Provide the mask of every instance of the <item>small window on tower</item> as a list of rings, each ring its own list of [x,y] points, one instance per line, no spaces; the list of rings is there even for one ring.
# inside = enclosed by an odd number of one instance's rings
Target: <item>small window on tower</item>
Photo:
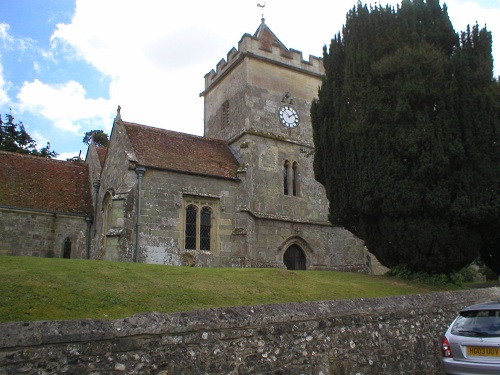
[[[293,162],[292,169],[292,194],[293,196],[297,196],[298,194],[298,164],[297,162]]]
[[[229,124],[229,102],[227,99],[222,105],[222,128],[224,128],[228,126]]]
[[[284,195],[295,196],[299,196],[299,164],[295,161],[285,160],[283,166],[283,191]]]
[[[289,170],[290,164],[288,160],[287,159],[284,163],[283,168],[283,187],[284,193],[285,195],[289,195]]]

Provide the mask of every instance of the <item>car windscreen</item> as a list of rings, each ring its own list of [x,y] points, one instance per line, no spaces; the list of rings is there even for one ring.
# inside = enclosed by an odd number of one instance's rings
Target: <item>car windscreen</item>
[[[456,320],[452,328],[451,333],[455,335],[471,337],[500,337],[500,310],[480,310],[478,311],[462,311]]]

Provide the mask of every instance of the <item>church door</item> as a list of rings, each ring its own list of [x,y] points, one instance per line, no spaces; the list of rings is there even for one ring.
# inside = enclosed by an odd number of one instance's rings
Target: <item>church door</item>
[[[71,240],[68,238],[66,238],[64,242],[63,257],[64,258],[71,258]]]
[[[306,270],[306,259],[304,253],[300,247],[296,245],[291,245],[286,251],[283,258],[284,263],[288,270]]]

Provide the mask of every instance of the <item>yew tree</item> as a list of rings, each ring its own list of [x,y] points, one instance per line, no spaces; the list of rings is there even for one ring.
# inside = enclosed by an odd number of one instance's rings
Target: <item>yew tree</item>
[[[406,0],[396,8],[385,6],[368,7],[359,3],[348,13],[344,27],[324,50],[325,77],[311,111],[315,149],[314,167],[316,179],[324,185],[330,202],[329,218],[332,223],[346,228],[365,241],[368,248],[384,265],[391,267],[402,265],[415,272],[451,274],[481,256],[488,266],[500,273],[500,225],[499,84],[493,77],[493,62],[491,52],[491,32],[476,25],[459,34],[455,32],[449,19],[446,6],[441,7],[438,0]]]

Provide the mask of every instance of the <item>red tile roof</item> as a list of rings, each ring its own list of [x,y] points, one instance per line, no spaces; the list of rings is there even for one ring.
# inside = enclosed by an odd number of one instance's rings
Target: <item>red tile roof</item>
[[[261,48],[268,51],[272,52],[272,46],[279,47],[283,54],[288,54],[289,52],[286,46],[282,43],[265,23],[263,18],[260,25],[254,34],[253,37],[259,40],[261,44]]]
[[[98,157],[101,167],[104,165],[105,155],[106,157],[107,148],[105,147],[96,146],[96,150],[98,155]]]
[[[63,161],[9,152],[0,151],[0,205],[5,206],[64,213],[91,216],[92,212],[92,201],[90,189],[88,166],[84,163]]]
[[[236,171],[239,165],[235,156],[225,141],[213,139],[157,128],[122,121],[138,159],[138,163],[147,167],[204,175],[222,178],[236,179]]]

